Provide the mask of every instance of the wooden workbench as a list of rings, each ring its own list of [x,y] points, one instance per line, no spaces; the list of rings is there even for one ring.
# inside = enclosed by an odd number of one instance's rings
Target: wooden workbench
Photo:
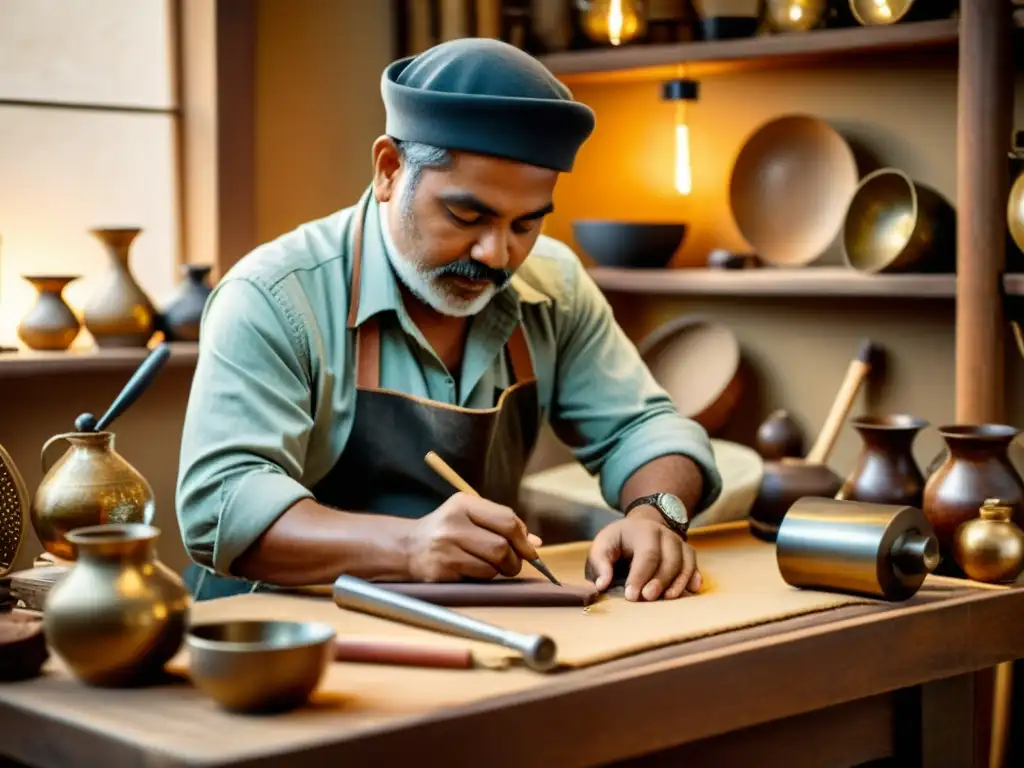
[[[347,694],[276,718],[224,714],[184,682],[132,691],[89,689],[54,669],[36,680],[0,686],[0,754],[42,768],[158,766],[243,766],[257,768],[338,765],[555,766],[602,765],[647,755],[638,765],[850,766],[894,755],[899,766],[978,766],[989,734],[974,732],[975,702],[992,694],[976,691],[973,672],[1024,656],[1024,589],[982,590],[938,586],[901,605],[858,605],[684,643],[593,667],[545,676],[522,669],[443,671],[364,665],[341,665],[350,683]],[[196,605],[206,619],[216,616],[216,600]]]

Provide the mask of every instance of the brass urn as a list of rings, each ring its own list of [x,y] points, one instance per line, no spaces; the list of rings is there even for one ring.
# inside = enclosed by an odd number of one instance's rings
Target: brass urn
[[[32,524],[43,547],[57,558],[74,560],[74,549],[64,535],[76,528],[112,523],[151,523],[155,512],[155,503],[152,488],[142,475],[114,450],[114,435],[110,432],[79,432],[56,435],[48,440],[41,451],[43,478],[32,501],[30,515]],[[68,450],[50,467],[48,458],[49,450],[62,440],[70,444]]]
[[[1024,569],[1024,532],[1012,521],[1013,507],[993,498],[985,501],[980,510],[980,517],[963,523],[957,529],[954,542],[954,557],[968,578],[981,582],[996,583],[1012,583]]]
[[[66,536],[75,550],[76,563],[69,573],[53,586],[46,597],[43,614],[45,636],[49,646],[77,678],[88,684],[105,687],[126,687],[147,684],[161,679],[165,664],[180,650],[189,620],[190,598],[181,578],[156,559],[155,544],[160,532],[155,526],[138,523],[94,526],[75,529]]]

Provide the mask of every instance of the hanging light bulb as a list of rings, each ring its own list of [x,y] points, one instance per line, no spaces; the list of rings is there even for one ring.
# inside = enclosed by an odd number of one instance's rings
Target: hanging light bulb
[[[598,42],[610,42],[614,47],[643,35],[646,30],[646,18],[640,0],[590,0],[580,5],[583,12],[582,26],[589,37]]]
[[[674,172],[674,185],[678,193],[685,196],[692,192],[692,172],[689,128],[687,120],[687,106],[689,101],[696,101],[699,97],[699,84],[696,80],[678,79],[665,83],[663,87],[663,98],[676,102],[676,110],[674,131],[675,145]]]

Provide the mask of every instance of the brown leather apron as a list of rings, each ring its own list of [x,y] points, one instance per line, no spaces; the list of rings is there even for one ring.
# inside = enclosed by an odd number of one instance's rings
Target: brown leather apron
[[[312,489],[318,503],[343,510],[416,518],[429,514],[456,491],[428,467],[423,459],[429,451],[434,450],[486,499],[514,507],[525,468],[540,431],[540,409],[535,374],[522,322],[517,324],[504,350],[513,383],[499,394],[494,408],[470,409],[382,388],[380,384],[380,315],[376,315],[357,326],[365,203],[354,215],[353,263],[349,294],[352,298],[347,323],[356,345],[356,395],[353,424],[346,446],[333,468]],[[197,600],[249,591],[256,587],[242,580],[206,574],[195,590]],[[242,582],[234,589],[225,582]]]

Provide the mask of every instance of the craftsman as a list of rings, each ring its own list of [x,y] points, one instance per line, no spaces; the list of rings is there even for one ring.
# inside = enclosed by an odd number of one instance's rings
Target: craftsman
[[[595,115],[531,56],[496,40],[460,39],[390,64],[381,78],[387,131],[372,144],[373,181],[357,204],[297,228],[247,254],[218,283],[205,308],[199,358],[186,414],[177,491],[177,513],[184,541],[195,564],[187,574],[197,600],[260,587],[330,583],[342,572],[373,580],[439,581],[516,575],[539,542],[514,513],[518,485],[545,420],[591,473],[599,473],[604,499],[625,514],[596,535],[589,558],[597,589],[607,589],[619,558],[629,569],[624,593],[629,600],[673,599],[701,588],[694,551],[685,541],[687,521],[718,498],[722,483],[706,431],[677,412],[617,323],[606,301],[569,247],[540,233],[560,173],[571,171],[577,151],[594,129]],[[480,494],[457,493],[423,461],[434,450]]]

